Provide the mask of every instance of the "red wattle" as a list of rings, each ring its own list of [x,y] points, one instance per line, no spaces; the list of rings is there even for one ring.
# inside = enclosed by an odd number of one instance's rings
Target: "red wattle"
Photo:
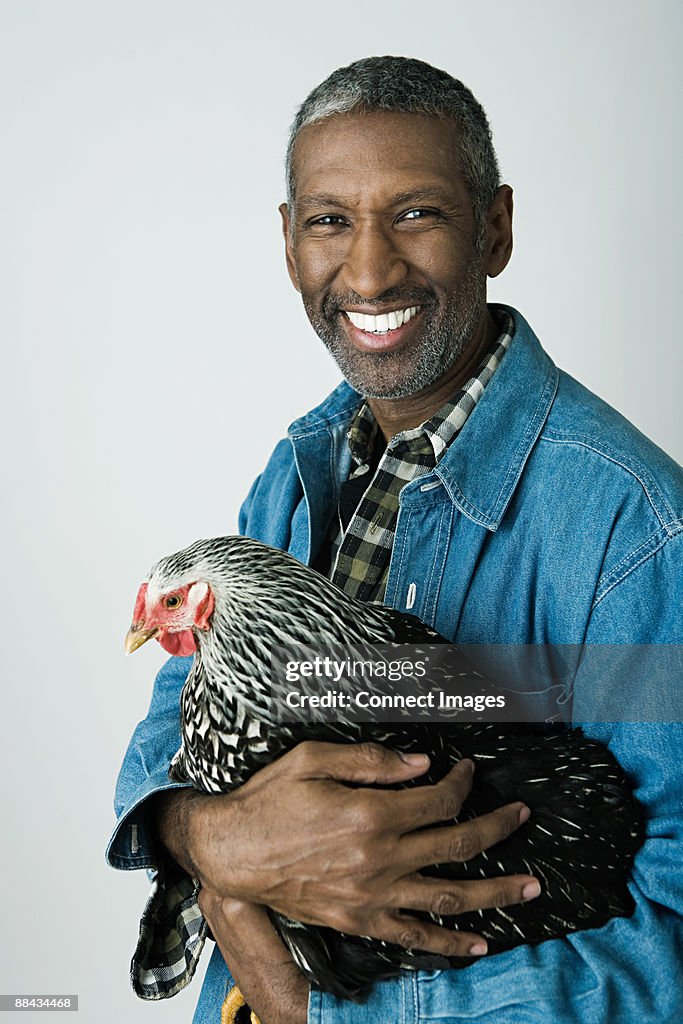
[[[174,656],[189,656],[194,654],[197,650],[197,644],[192,630],[188,629],[180,632],[170,632],[162,630],[157,634],[157,638],[161,646],[170,654]]]

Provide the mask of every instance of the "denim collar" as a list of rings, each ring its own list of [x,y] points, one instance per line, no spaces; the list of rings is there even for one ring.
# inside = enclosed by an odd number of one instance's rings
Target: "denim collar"
[[[522,315],[513,307],[497,304],[514,316],[515,334],[509,350],[458,436],[445,453],[433,473],[442,481],[452,501],[470,519],[491,531],[497,529],[518,482],[524,466],[543,427],[557,390],[559,372]],[[363,397],[343,381],[320,405],[291,424],[288,432],[296,451],[296,442],[341,427],[345,432]],[[405,496],[424,483],[424,479],[407,485],[403,492]]]

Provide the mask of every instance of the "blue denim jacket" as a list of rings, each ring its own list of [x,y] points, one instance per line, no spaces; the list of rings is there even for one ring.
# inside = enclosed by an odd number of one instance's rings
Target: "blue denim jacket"
[[[517,328],[512,346],[459,435],[433,472],[407,485],[402,492],[385,602],[403,610],[413,583],[411,612],[461,644],[683,644],[683,470],[615,411],[554,365],[519,312],[510,308]],[[363,1007],[311,992],[309,1022],[361,1024],[476,1021],[480,1024],[680,1024],[683,1019],[683,724],[584,724],[585,732],[608,744],[627,772],[648,816],[647,839],[636,859],[630,884],[636,905],[633,917],[613,919],[603,928],[486,958],[463,971],[403,973],[399,979],[378,984]],[[345,432],[360,397],[343,383],[324,403],[294,423],[252,488],[240,514],[240,531],[310,561],[320,546],[350,464]],[[157,678],[148,716],[135,730],[119,776],[116,798],[118,822],[107,852],[115,868],[154,868],[156,852],[144,818],[148,796],[170,787],[167,766],[179,743],[178,701],[189,659],[171,659]],[[596,684],[577,671],[571,694],[554,687],[525,695],[534,717],[562,717]],[[229,974],[215,949],[194,1018],[195,1024],[218,1023]],[[654,707],[661,695],[648,683],[642,701]]]

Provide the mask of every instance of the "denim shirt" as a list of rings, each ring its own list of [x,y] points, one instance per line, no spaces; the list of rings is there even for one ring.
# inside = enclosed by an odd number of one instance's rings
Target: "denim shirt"
[[[457,643],[534,645],[683,644],[683,470],[619,414],[554,365],[521,315],[511,308],[516,326],[513,344],[461,432],[434,470],[403,488],[385,602],[410,611]],[[485,958],[463,971],[403,972],[399,978],[377,984],[367,1003],[358,1006],[312,990],[308,1020],[317,1024],[415,1024],[425,1022],[495,1024],[679,1024],[683,1019],[683,787],[680,767],[683,730],[681,722],[584,722],[584,732],[607,743],[626,771],[647,815],[647,838],[634,863],[630,885],[636,912],[594,930]],[[344,382],[318,407],[294,423],[251,490],[240,514],[240,531],[310,562],[322,543],[351,461],[345,432],[361,398]],[[153,868],[159,855],[144,815],[150,795],[171,787],[167,767],[179,744],[179,696],[190,662],[179,658],[166,663],[156,681],[148,716],[135,730],[119,776],[116,797],[117,825],[106,855],[114,868]],[[566,719],[589,698],[597,680],[578,668],[569,688],[528,686],[530,717]],[[216,947],[207,971],[193,1024],[217,1023],[230,976]],[[656,707],[663,695],[659,684],[642,683],[643,706]]]

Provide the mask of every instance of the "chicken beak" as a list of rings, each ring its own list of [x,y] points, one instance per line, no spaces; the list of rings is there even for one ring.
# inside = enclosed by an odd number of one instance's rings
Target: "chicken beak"
[[[140,647],[148,640],[154,637],[158,631],[158,627],[147,629],[143,628],[142,623],[137,622],[133,622],[125,638],[125,648],[126,654],[131,654]]]

